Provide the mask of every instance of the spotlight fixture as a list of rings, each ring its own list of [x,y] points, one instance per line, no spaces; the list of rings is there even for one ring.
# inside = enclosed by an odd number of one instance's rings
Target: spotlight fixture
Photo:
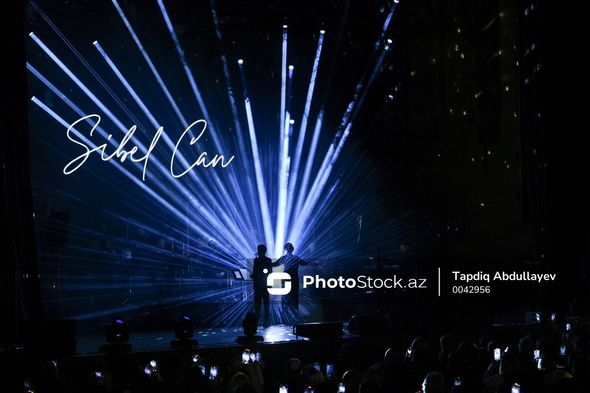
[[[198,345],[197,340],[193,339],[194,333],[194,325],[192,320],[188,315],[184,315],[178,319],[174,327],[175,339],[171,341],[171,347],[186,347]]]
[[[106,338],[107,342],[115,344],[115,343],[119,343],[118,344],[127,342],[129,339],[129,328],[125,321],[121,319],[115,319],[111,324],[106,326]]]
[[[131,350],[132,346],[128,343],[130,335],[129,332],[129,327],[123,319],[117,318],[110,323],[112,324],[105,326],[105,336],[107,344],[101,346],[99,350],[102,352],[125,351]]]

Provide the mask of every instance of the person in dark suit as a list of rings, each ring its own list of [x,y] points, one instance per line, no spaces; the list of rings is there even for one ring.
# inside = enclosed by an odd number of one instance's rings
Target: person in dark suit
[[[286,300],[287,306],[290,308],[294,318],[298,319],[299,293],[299,276],[298,271],[300,266],[305,266],[310,263],[293,254],[294,248],[293,244],[289,242],[285,244],[284,249],[286,253],[275,262],[272,266],[284,265],[283,270],[291,276],[292,287],[291,292],[287,295]]]
[[[254,303],[255,313],[258,318],[260,318],[260,313],[261,303],[264,302],[264,325],[268,324],[270,318],[269,309],[269,294],[267,288],[267,277],[272,271],[273,264],[270,258],[266,256],[267,247],[263,244],[259,244],[257,247],[257,258],[254,259],[253,270],[251,276],[253,280],[254,296]]]

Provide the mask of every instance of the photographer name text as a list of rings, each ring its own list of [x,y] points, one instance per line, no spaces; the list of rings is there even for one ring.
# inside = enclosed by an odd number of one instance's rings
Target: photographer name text
[[[467,273],[459,271],[451,271],[454,280],[466,283],[477,282],[485,282],[489,283],[493,281],[516,282],[537,282],[535,283],[551,282],[556,280],[557,274],[553,273],[532,273],[529,271],[497,271],[493,273],[487,273],[482,271]]]

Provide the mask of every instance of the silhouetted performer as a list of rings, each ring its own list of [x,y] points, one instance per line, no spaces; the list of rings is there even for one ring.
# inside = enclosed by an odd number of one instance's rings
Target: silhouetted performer
[[[294,247],[291,243],[287,243],[284,248],[287,253],[277,260],[272,266],[284,265],[284,271],[291,276],[291,292],[286,297],[287,303],[290,307],[296,317],[298,317],[299,295],[299,279],[298,272],[299,266],[305,266],[310,263],[293,254]]]
[[[273,262],[266,255],[267,248],[264,244],[257,245],[257,258],[254,259],[253,270],[251,277],[253,280],[255,313],[258,318],[260,317],[260,310],[261,302],[264,302],[264,324],[266,325],[269,320],[269,294],[267,288],[267,277],[272,271]]]

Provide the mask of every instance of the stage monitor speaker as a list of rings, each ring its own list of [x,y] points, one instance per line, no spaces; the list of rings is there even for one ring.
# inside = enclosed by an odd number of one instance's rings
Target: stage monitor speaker
[[[297,324],[293,326],[293,334],[300,336],[306,337],[312,339],[323,339],[330,338],[341,337],[343,333],[343,322],[316,322],[314,323],[307,323]]]

